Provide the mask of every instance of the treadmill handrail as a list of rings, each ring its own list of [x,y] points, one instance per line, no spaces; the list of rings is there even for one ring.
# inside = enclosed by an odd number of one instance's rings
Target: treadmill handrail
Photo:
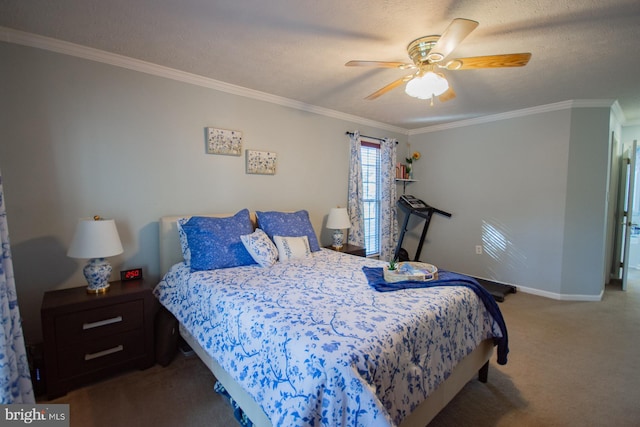
[[[449,218],[453,215],[450,213],[425,204],[427,208],[412,208],[399,200],[397,204],[406,214],[394,255],[394,259],[398,259],[399,254],[401,247],[407,228],[409,219],[412,214],[425,219],[425,223],[424,226],[417,249],[414,261],[419,261],[420,254],[423,246],[433,213],[437,213]]]

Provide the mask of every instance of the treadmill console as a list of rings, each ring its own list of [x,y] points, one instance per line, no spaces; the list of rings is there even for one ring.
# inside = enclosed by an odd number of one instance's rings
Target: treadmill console
[[[411,195],[402,195],[398,201],[407,207],[412,210],[419,210],[417,211],[429,209],[429,206],[424,202]]]

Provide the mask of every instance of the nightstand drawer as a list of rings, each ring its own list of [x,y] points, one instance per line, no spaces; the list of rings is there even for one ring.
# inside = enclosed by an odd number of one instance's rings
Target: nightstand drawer
[[[86,310],[60,316],[55,319],[56,341],[58,348],[111,335],[143,327],[144,304],[142,300],[136,300],[126,303],[110,305],[92,310]]]
[[[154,340],[154,321],[158,303],[152,292],[155,283],[139,280],[112,282],[108,292],[96,295],[88,294],[85,287],[67,288],[45,292],[41,308],[42,326],[44,343],[45,375],[47,398],[51,400],[63,395],[72,389],[133,368],[147,369],[155,363]]]
[[[76,375],[85,374],[138,357],[144,356],[145,352],[144,343],[144,331],[140,329],[117,335],[107,337],[72,346],[59,350],[58,367],[59,373],[61,377],[72,377]]]

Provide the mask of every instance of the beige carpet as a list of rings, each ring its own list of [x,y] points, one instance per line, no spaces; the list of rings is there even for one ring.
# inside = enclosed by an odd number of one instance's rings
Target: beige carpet
[[[640,420],[640,308],[640,282],[637,288],[623,292],[614,286],[608,287],[602,302],[563,302],[520,293],[507,296],[505,302],[500,304],[509,331],[510,345],[509,363],[500,367],[492,360],[488,382],[484,384],[474,381],[467,384],[460,393],[429,425],[434,427],[459,426],[640,426]]]
[[[495,426],[639,426],[640,419],[640,281],[624,293],[615,286],[608,287],[602,302],[569,302],[552,300],[522,293],[508,294],[504,302],[500,304],[509,330],[510,346],[509,363],[504,366],[497,365],[493,356],[487,384],[472,380],[459,394],[431,423],[430,427]],[[236,425],[229,407],[213,390],[214,378],[196,357],[186,358],[180,355],[167,369],[157,365],[145,371],[134,371],[69,393],[53,403],[70,403],[72,427],[125,426],[206,426],[215,427]]]

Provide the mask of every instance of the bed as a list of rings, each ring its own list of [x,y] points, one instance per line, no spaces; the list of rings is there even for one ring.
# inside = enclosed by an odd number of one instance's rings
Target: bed
[[[489,363],[497,339],[507,334],[470,289],[458,286],[436,287],[376,293],[367,282],[362,268],[379,268],[385,264],[381,261],[353,256],[322,248],[289,258],[282,251],[278,261],[269,265],[253,264],[207,270],[192,271],[193,258],[186,262],[184,232],[179,236],[178,221],[190,221],[191,215],[161,217],[159,223],[160,263],[164,276],[154,291],[161,304],[176,316],[180,325],[180,333],[254,425],[333,425],[426,426],[476,373],[481,381],[486,381]],[[247,212],[250,223],[250,232],[257,228],[256,214]],[[229,218],[229,214],[199,215],[195,218]]]

